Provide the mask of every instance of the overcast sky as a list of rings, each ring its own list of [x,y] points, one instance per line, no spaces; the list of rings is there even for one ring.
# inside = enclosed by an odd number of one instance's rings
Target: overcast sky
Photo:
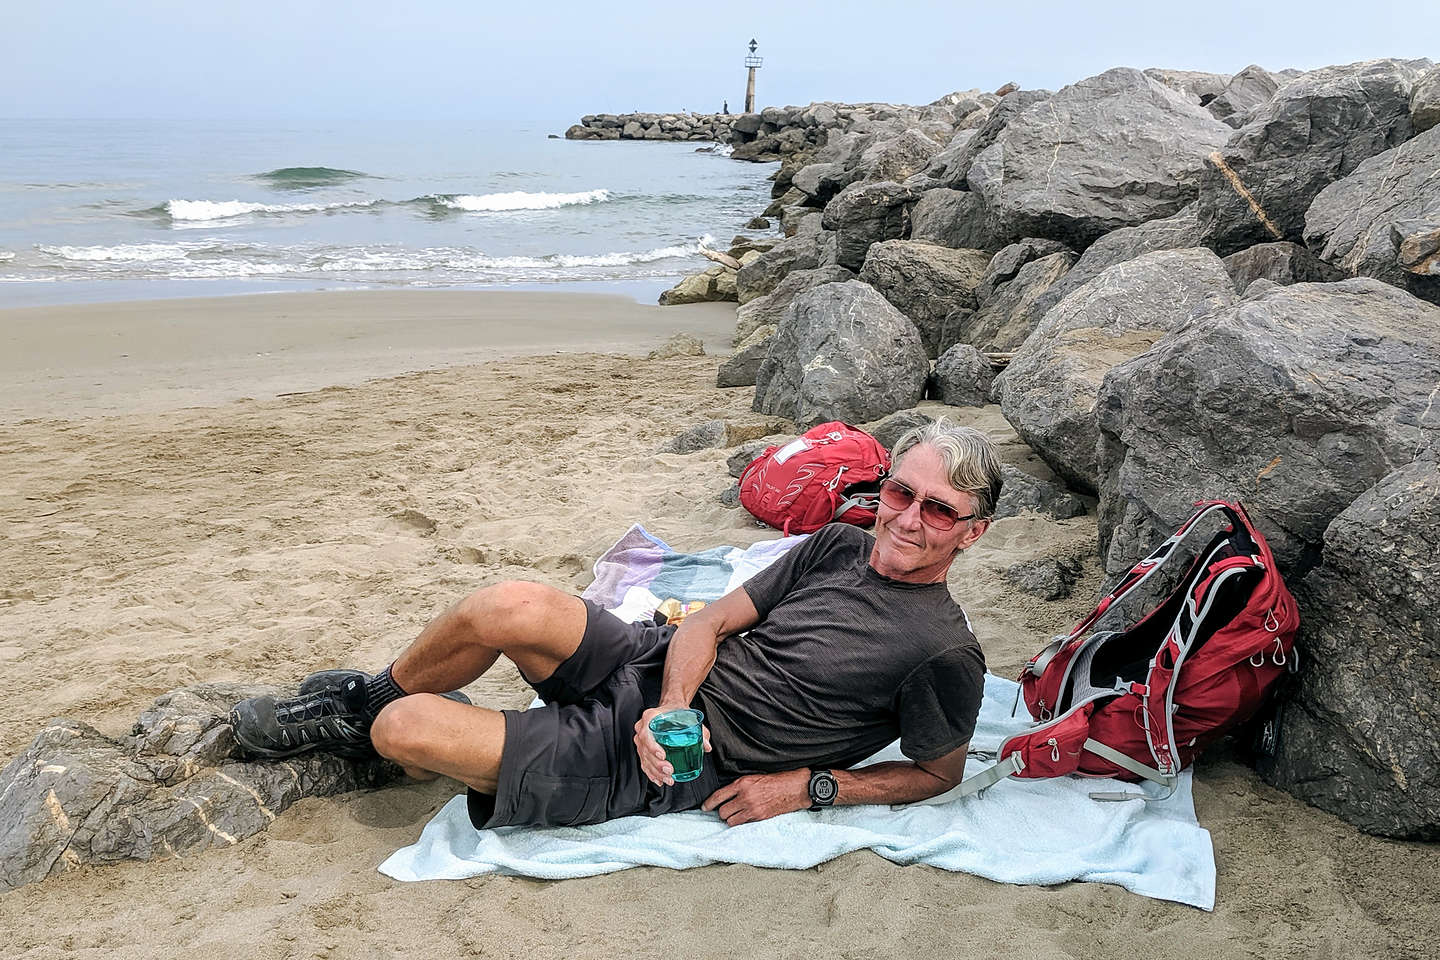
[[[728,98],[732,111],[743,103],[745,43],[755,36],[765,61],[758,80],[760,105],[865,100],[924,103],[957,88],[993,89],[1008,81],[1053,89],[1116,65],[1173,67],[1231,73],[1247,65],[1306,68],[1385,56],[1440,58],[1440,8],[1434,0],[1350,2],[1283,0],[1202,3],[1028,2],[763,3],[744,0],[625,2],[439,0],[320,2],[308,0],[126,0],[0,0],[0,117],[139,117],[287,119],[354,117],[526,121],[560,129],[583,113],[634,110],[715,110]]]

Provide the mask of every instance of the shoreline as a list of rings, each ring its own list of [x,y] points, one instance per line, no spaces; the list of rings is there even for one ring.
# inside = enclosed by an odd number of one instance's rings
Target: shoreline
[[[265,277],[227,278],[145,278],[53,281],[31,280],[0,281],[0,311],[44,307],[65,307],[111,303],[308,293],[388,292],[424,293],[431,292],[491,293],[500,292],[589,293],[623,296],[642,304],[654,303],[659,294],[689,273],[681,270],[675,276],[580,280],[524,280],[444,284],[420,286],[387,282],[278,280]]]
[[[236,295],[217,297],[119,301],[0,309],[0,377],[10,385],[0,396],[0,422],[40,418],[73,418],[179,409],[359,383],[384,377],[521,356],[558,353],[644,354],[677,332],[697,336],[710,354],[727,354],[734,327],[733,304],[711,303],[664,307],[643,304],[618,294],[500,290],[361,290]]]

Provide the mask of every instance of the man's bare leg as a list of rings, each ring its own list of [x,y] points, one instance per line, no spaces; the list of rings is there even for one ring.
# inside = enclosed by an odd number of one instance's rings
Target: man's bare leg
[[[497,790],[505,736],[504,718],[499,711],[458,703],[433,694],[424,693],[404,697],[384,707],[370,728],[371,740],[377,752],[402,766],[408,775],[423,781],[444,774],[482,793],[494,795]]]
[[[431,622],[413,643],[402,652],[390,670],[395,681],[406,693],[438,693],[461,688],[484,674],[503,652],[532,684],[548,678],[561,663],[576,651],[584,634],[588,616],[586,606],[579,598],[546,585],[512,580],[487,587],[469,595]]]
[[[545,585],[515,581],[489,586],[470,595],[433,620],[391,666],[391,677],[409,695],[384,706],[370,727],[370,739],[379,754],[401,765],[416,780],[446,774],[482,793],[495,794],[504,744],[504,720],[499,711],[461,704],[433,694],[465,686],[486,672],[503,652],[532,684],[548,678],[579,646],[587,624],[588,610],[580,599]]]

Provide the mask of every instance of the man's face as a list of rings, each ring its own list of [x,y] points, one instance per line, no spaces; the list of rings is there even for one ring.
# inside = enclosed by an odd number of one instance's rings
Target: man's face
[[[869,563],[878,573],[895,580],[913,583],[939,582],[945,579],[951,561],[957,552],[978,540],[988,526],[987,520],[958,521],[950,530],[941,530],[921,518],[923,499],[939,500],[953,507],[959,516],[975,513],[976,501],[973,495],[955,490],[949,483],[943,459],[933,447],[921,445],[906,451],[891,476],[915,493],[915,501],[900,512],[881,502],[878,506],[875,533],[876,541]]]

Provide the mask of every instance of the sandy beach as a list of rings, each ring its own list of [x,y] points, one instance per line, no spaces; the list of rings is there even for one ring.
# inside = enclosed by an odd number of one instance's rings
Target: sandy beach
[[[590,294],[362,292],[143,302],[0,310],[0,752],[13,757],[52,716],[79,719],[118,736],[159,693],[199,681],[292,681],[321,666],[382,666],[438,612],[463,593],[504,578],[532,579],[579,592],[595,558],[636,520],[680,550],[750,543],[776,534],[715,500],[730,484],[723,450],[657,456],[660,443],[706,418],[752,423],[750,388],[715,389],[715,367],[734,327],[730,304],[662,308]],[[855,853],[803,872],[721,865],[680,872],[642,868],[586,880],[551,882],[496,876],[456,882],[396,883],[374,869],[458,790],[449,780],[299,802],[256,837],[173,860],[79,869],[0,895],[0,957],[528,957],[935,957],[1376,958],[1429,956],[1440,933],[1440,861],[1433,845],[1376,840],[1269,787],[1219,749],[1196,767],[1196,813],[1213,836],[1219,875],[1214,914],[1097,884],[1019,887]],[[1084,614],[1100,581],[1093,516],[1063,522],[1029,515],[1002,520],[953,567],[949,587],[972,617],[992,671],[1010,677],[1036,648]],[[1001,573],[1018,560],[1061,555],[1083,560],[1085,575],[1069,600],[1045,602],[1015,591]],[[925,408],[985,429],[1010,462],[1043,471],[995,408]],[[532,696],[513,669],[501,667],[467,690],[479,704],[518,708]],[[701,337],[711,355],[646,361],[645,354],[677,331]]]

